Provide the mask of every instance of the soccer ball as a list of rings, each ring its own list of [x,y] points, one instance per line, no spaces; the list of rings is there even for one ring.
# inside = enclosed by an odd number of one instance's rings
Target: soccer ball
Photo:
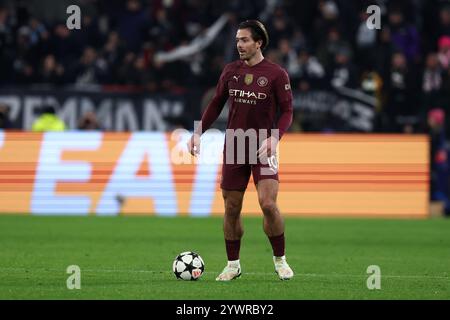
[[[173,271],[177,279],[187,280],[187,281],[191,280],[195,280],[199,279],[202,275],[204,271],[204,263],[201,257],[195,252],[188,251],[180,254],[176,257],[173,263]]]

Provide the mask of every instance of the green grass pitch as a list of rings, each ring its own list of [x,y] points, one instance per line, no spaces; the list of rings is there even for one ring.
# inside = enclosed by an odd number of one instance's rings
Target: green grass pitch
[[[106,217],[49,217],[0,215],[0,299],[221,299],[450,299],[450,223],[449,219],[407,220],[300,218],[286,218],[287,257],[296,275],[291,281],[279,281],[274,272],[270,245],[262,230],[262,218],[244,218],[245,231],[241,251],[241,263],[243,271],[241,278],[228,283],[219,283],[214,280],[226,263],[221,218]],[[176,280],[171,270],[173,260],[178,253],[191,250],[198,252],[205,261],[205,273],[200,280],[191,282]],[[66,286],[67,275],[66,268],[70,265],[78,265],[81,270],[81,290],[69,290]],[[378,265],[381,270],[381,290],[369,290],[365,284],[369,276],[366,268],[371,265]]]

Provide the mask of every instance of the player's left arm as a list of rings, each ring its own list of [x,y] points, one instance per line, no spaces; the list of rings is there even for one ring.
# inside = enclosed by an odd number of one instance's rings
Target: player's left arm
[[[292,103],[293,99],[291,87],[289,77],[286,71],[282,69],[274,84],[276,102],[280,110],[280,116],[277,122],[278,136],[272,133],[270,137],[265,141],[263,143],[257,153],[260,158],[274,155],[276,151],[278,143],[284,134],[288,129],[292,123],[293,117],[293,108]]]
[[[289,128],[292,123],[293,117],[293,108],[292,104],[293,98],[289,77],[286,71],[283,68],[275,83],[275,94],[277,103],[281,113],[277,123],[277,127],[279,131],[279,135],[278,139],[280,140],[284,134]]]

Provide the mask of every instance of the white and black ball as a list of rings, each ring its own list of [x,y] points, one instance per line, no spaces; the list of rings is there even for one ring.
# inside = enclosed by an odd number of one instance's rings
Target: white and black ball
[[[205,268],[203,259],[196,253],[191,251],[187,251],[179,254],[175,259],[173,263],[173,271],[177,279],[187,280],[188,281],[193,280],[197,280],[201,277],[203,273]]]

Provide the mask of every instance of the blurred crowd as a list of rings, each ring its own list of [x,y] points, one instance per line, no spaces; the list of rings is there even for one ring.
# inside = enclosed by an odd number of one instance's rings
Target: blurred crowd
[[[61,86],[71,84],[82,87],[96,85],[155,93],[184,93],[193,87],[204,88],[214,86],[224,65],[237,58],[234,38],[238,22],[250,18],[258,18],[265,23],[270,35],[270,43],[265,53],[267,58],[284,66],[290,74],[293,88],[299,92],[340,87],[357,89],[376,98],[378,115],[376,130],[383,132],[421,132],[426,129],[428,111],[438,108],[447,111],[450,105],[450,0],[370,0],[249,0],[245,1],[183,0],[39,0],[0,0],[0,86],[15,85]],[[157,52],[166,52],[188,43],[214,23],[223,13],[227,13],[228,23],[209,47],[189,58],[167,63],[156,62],[154,57]],[[81,13],[81,30],[68,30],[65,23],[68,16],[64,8],[72,4],[80,5]],[[381,29],[373,30],[367,27],[367,6],[377,4],[381,10]],[[293,130],[302,130],[301,120],[293,126]],[[50,10],[55,6],[61,9]]]

